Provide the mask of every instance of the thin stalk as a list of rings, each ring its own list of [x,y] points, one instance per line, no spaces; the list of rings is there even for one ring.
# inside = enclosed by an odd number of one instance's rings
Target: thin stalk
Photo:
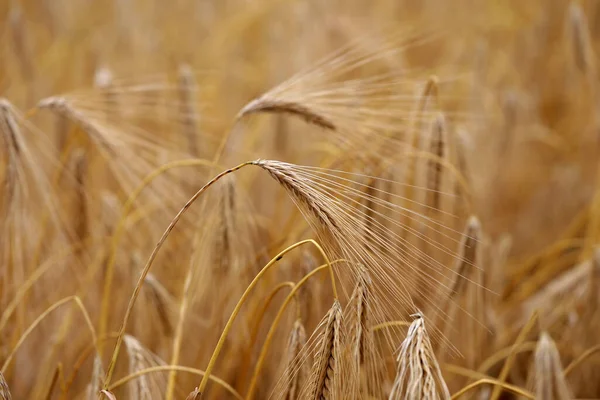
[[[120,217],[117,223],[110,245],[110,251],[106,266],[100,316],[99,329],[99,337],[106,334],[111,303],[111,293],[118,245],[125,231],[126,219],[131,211],[136,200],[144,189],[159,176],[171,169],[180,167],[191,166],[207,166],[212,167],[215,163],[202,159],[189,159],[185,160],[180,160],[165,164],[155,170],[145,177],[135,190],[131,194],[123,206]],[[101,355],[104,349],[102,344],[100,348]]]
[[[208,376],[208,379],[220,385],[236,398],[239,400],[243,400],[243,398],[236,390],[223,380],[213,375],[209,375],[204,371],[194,368],[176,365],[165,365],[163,366],[156,366],[143,369],[126,376],[113,383],[108,390],[113,390],[136,378],[152,372],[172,371],[175,370],[195,374],[201,376]]]
[[[87,325],[91,333],[94,344],[97,343],[97,337],[91,320],[83,304],[78,296],[70,296],[57,301],[48,308],[39,316],[34,321],[21,336],[15,346],[6,359],[0,371],[0,372],[4,373],[12,360],[17,351],[31,333],[39,324],[39,323],[53,311],[62,305],[72,301],[74,301],[81,310]]]
[[[253,400],[254,395],[258,380],[258,377],[263,364],[270,344],[281,319],[282,318],[287,307],[290,302],[294,297],[296,292],[308,281],[308,279],[320,271],[328,267],[331,269],[331,265],[325,264],[316,268],[303,277],[295,286],[288,295],[282,304],[268,332],[260,354],[256,364],[249,388],[246,395],[246,400]],[[336,291],[334,294],[335,299],[338,299]],[[331,263],[339,262],[343,260],[336,260]]]
[[[134,305],[140,292],[146,277],[158,252],[177,223],[189,208],[207,189],[224,176],[234,172],[248,165],[252,165],[253,162],[244,162],[233,168],[225,170],[216,176],[195,193],[181,209],[171,222],[157,243],[143,269],[128,304],[119,332],[113,353],[109,364],[103,386],[104,390],[109,386],[123,340],[126,328]]]
[[[223,331],[214,351],[212,356],[206,369],[207,374],[211,373],[220,352],[222,348],[228,333],[232,326],[233,322],[250,293],[265,273],[282,258],[285,254],[294,249],[305,244],[312,244],[319,250],[326,262],[326,265],[329,269],[332,282],[331,282],[334,295],[337,299],[337,292],[332,264],[322,248],[317,242],[312,239],[308,239],[296,243],[283,250],[266,265],[255,277],[246,289],[242,296],[235,307]],[[202,380],[200,384],[196,389],[196,399],[201,398],[202,395],[208,382],[208,378],[206,375]]]

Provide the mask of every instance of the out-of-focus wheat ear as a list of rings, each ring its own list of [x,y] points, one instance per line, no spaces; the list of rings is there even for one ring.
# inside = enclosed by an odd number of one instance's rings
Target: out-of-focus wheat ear
[[[427,168],[427,183],[426,202],[428,209],[433,211],[440,210],[441,205],[440,198],[440,193],[443,192],[443,168],[439,161],[429,160]],[[437,157],[440,161],[448,158],[447,127],[444,115],[440,113],[433,120],[431,124],[431,130],[429,140],[429,152],[433,155]]]
[[[130,335],[125,335],[124,341],[127,350],[129,362],[129,372],[132,374],[143,369],[158,366],[163,366],[167,364],[157,356],[149,351],[134,337]],[[164,393],[166,386],[166,378],[161,374],[151,374],[149,375],[142,375],[128,383],[129,389],[129,398],[133,399],[148,400],[153,400],[155,393]]]
[[[593,50],[591,44],[590,35],[587,20],[584,12],[578,2],[572,1],[569,6],[568,15],[568,26],[570,37],[570,45],[573,62],[579,71],[583,74],[589,76],[594,76],[595,66]]]
[[[91,382],[88,384],[87,389],[86,398],[89,400],[97,400],[99,392],[101,388],[104,372],[101,358],[96,354],[93,364]]]
[[[413,148],[413,149],[418,147],[419,133],[422,123],[423,115],[426,111],[433,109],[437,106],[438,90],[439,80],[437,76],[431,76],[425,83],[420,93],[412,115],[407,138],[407,144]]]
[[[197,86],[195,77],[193,71],[189,65],[184,64],[180,66],[178,73],[179,98],[182,117],[182,127],[184,135],[186,139],[189,153],[194,157],[199,157],[198,138],[199,131],[198,126],[200,119],[196,109],[196,94]]]
[[[27,35],[28,31],[27,26],[27,20],[23,18],[23,10],[20,3],[11,3],[8,21],[9,23],[9,28],[12,35],[12,42],[14,45],[14,52],[21,68],[23,76],[25,82],[33,82],[35,69],[33,63],[32,50]]]
[[[16,203],[16,199],[19,176],[19,159],[21,152],[21,142],[22,138],[19,126],[14,116],[11,111],[12,105],[5,98],[0,98],[0,131],[6,166],[4,168],[4,173],[3,194],[1,202],[2,209],[0,209],[0,226],[6,230],[6,220],[12,212],[12,208]]]
[[[105,118],[113,122],[117,122],[120,117],[118,97],[113,84],[113,75],[111,70],[106,66],[100,66],[96,71],[94,78],[94,82],[95,86],[104,92],[106,113]]]
[[[87,170],[87,161],[85,151],[82,149],[76,149],[71,156],[70,169],[72,173],[75,196],[75,203],[72,208],[73,212],[73,221],[74,225],[73,230],[76,240],[83,242],[88,234],[88,203],[86,197],[85,185]]]
[[[495,245],[490,245],[486,252],[487,256],[486,263],[487,267],[484,281],[484,285],[487,290],[485,294],[486,316],[486,322],[490,328],[495,329],[499,328],[499,318],[497,311],[499,305],[502,299],[502,295],[506,286],[506,268],[508,259],[512,245],[512,236],[508,234],[502,234]]]
[[[300,398],[300,391],[305,381],[308,377],[308,366],[306,362],[302,362],[300,358],[301,351],[305,345],[307,340],[304,326],[301,320],[297,319],[294,324],[289,338],[286,359],[287,365],[285,373],[285,384],[283,400],[296,400]]]
[[[102,133],[95,124],[90,122],[88,118],[82,113],[73,107],[65,97],[58,97],[54,96],[43,99],[38,103],[38,107],[48,109],[56,113],[60,116],[65,117],[79,124],[83,130],[105,150],[114,156],[114,150]]]
[[[3,374],[0,371],[0,400],[12,400],[12,399],[9,387],[5,379]]]
[[[437,361],[428,335],[425,328],[425,322],[422,314],[415,314],[415,320],[411,323],[406,337],[402,344],[397,358],[398,366],[397,374],[388,400],[421,399],[450,399],[450,394]]]
[[[329,400],[338,398],[340,371],[341,351],[341,333],[342,311],[340,303],[336,299],[328,313],[324,329],[319,338],[315,360],[311,373],[310,396],[310,400]]]
[[[424,144],[423,125],[424,116],[425,112],[431,109],[437,103],[438,89],[438,78],[432,75],[424,85],[418,98],[415,108],[412,112],[410,123],[407,129],[406,143],[408,152],[421,149]],[[423,179],[426,172],[426,168],[420,160],[413,157],[403,157],[401,171],[405,175],[404,180],[406,184],[404,196],[406,198],[404,206],[409,209],[413,201],[423,202],[423,199],[417,199],[414,197],[422,196],[423,192],[415,192],[414,186],[424,186],[427,182],[421,182],[416,185],[419,179]],[[408,226],[415,225],[414,221],[405,215],[403,225]]]
[[[468,221],[464,230],[459,248],[459,252],[451,272],[451,281],[446,290],[447,305],[445,308],[446,315],[444,319],[450,324],[457,310],[457,303],[466,290],[467,286],[472,282],[473,271],[477,269],[478,257],[478,248],[481,237],[481,226],[479,221],[476,216],[471,216]],[[440,310],[436,310],[433,318],[434,326],[440,317]]]
[[[538,341],[535,352],[533,368],[529,375],[528,384],[535,394],[536,399],[551,400],[569,400],[574,398],[569,387],[563,372],[563,368],[557,348],[554,341],[546,332],[542,332]]]
[[[236,118],[238,120],[248,115],[262,112],[269,113],[281,113],[294,115],[303,118],[307,123],[316,125],[325,129],[335,131],[337,128],[333,121],[311,109],[309,106],[296,102],[274,98],[266,95],[251,101],[241,109]]]
[[[173,303],[173,299],[168,291],[156,278],[153,274],[149,273],[146,277],[144,283],[146,284],[143,286],[148,288],[153,299],[154,299],[158,316],[165,336],[170,337],[173,331],[169,309],[171,304]]]
[[[590,271],[590,276],[588,281],[587,296],[587,306],[594,310],[600,310],[600,247],[595,249],[592,260]]]
[[[233,242],[236,229],[236,216],[237,187],[235,177],[231,175],[223,178],[218,187],[218,202],[219,202],[217,230],[214,241],[213,258],[213,272],[216,277],[223,279],[232,270],[233,249],[234,244]]]
[[[460,129],[458,130],[453,130],[452,134],[448,135],[449,151],[452,163],[457,167],[458,171],[465,181],[468,186],[471,183],[469,167],[466,156],[468,149],[468,133]],[[454,203],[451,212],[457,219],[457,221],[462,222],[470,210],[466,209],[466,198],[469,193],[465,193],[460,181],[455,178],[453,188],[450,189],[455,196]]]

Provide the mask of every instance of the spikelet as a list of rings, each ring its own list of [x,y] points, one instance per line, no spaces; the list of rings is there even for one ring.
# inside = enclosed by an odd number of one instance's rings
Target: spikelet
[[[536,395],[536,399],[545,400],[569,400],[574,398],[565,379],[559,353],[553,340],[545,331],[541,333],[535,352],[533,369],[530,374],[530,384]]]
[[[341,367],[340,363],[341,359],[341,333],[342,311],[341,306],[336,299],[327,315],[324,330],[320,336],[318,343],[318,347],[313,368],[311,372],[311,382],[309,387],[310,393],[309,400],[327,400],[338,399],[340,372]]]
[[[440,368],[434,354],[424,323],[424,319],[421,314],[416,314],[415,319],[409,328],[406,339],[402,343],[397,359],[399,368],[388,400],[421,399],[450,399],[450,394],[442,375]]]

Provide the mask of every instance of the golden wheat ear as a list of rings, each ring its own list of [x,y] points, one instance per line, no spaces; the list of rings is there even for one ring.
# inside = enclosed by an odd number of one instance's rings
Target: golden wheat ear
[[[319,338],[317,352],[310,377],[309,395],[309,400],[330,400],[339,398],[340,372],[342,366],[340,364],[342,353],[341,343],[342,309],[339,302],[335,300],[326,317],[326,321],[324,329]]]
[[[534,391],[536,395],[536,399],[551,400],[569,400],[574,398],[566,380],[559,353],[553,340],[545,331],[540,336],[535,352],[533,367],[529,379],[529,385]]]
[[[415,319],[410,326],[406,337],[402,344],[397,358],[398,366],[397,374],[388,400],[419,399],[450,399],[450,394],[437,361],[428,335],[425,328],[425,322],[422,314],[414,314]]]
[[[350,335],[349,339],[350,353],[348,359],[351,365],[346,386],[348,387],[347,393],[359,398],[366,396],[379,397],[381,384],[383,380],[380,371],[380,361],[376,349],[372,330],[373,296],[372,288],[373,283],[366,269],[361,268],[359,272],[355,286],[345,311],[344,317],[346,329]]]
[[[0,371],[0,400],[12,400],[12,399],[9,387],[5,379],[3,374]]]

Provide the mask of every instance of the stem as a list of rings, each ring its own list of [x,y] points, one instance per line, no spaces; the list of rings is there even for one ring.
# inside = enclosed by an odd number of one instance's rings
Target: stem
[[[207,375],[205,375],[196,390],[196,399],[200,398],[202,395],[208,382],[208,375],[212,372],[218,356],[223,346],[228,333],[232,326],[234,321],[242,306],[252,290],[256,285],[264,274],[284,256],[287,253],[295,248],[305,244],[313,244],[321,253],[326,261],[326,265],[330,270],[331,277],[333,278],[334,276],[332,265],[320,245],[312,239],[307,239],[294,244],[285,249],[272,259],[269,262],[255,277],[246,289],[234,309],[222,333],[207,367],[206,370]],[[334,295],[337,299],[337,292],[335,282],[332,280],[332,284]]]
[[[516,351],[525,339],[528,334],[534,326],[534,325],[538,318],[538,314],[537,311],[533,313],[528,322],[523,328],[519,334],[515,342],[512,346],[511,351],[505,362],[498,378],[499,382],[504,382],[508,375],[511,366],[514,361],[516,355]],[[502,391],[502,385],[496,385],[490,397],[490,400],[498,400],[499,397]]]
[[[0,318],[0,332],[3,330],[15,310],[25,296],[27,292],[39,278],[60,260],[69,256],[78,249],[84,246],[85,242],[78,242],[73,245],[68,247],[64,250],[54,257],[47,260],[36,268],[31,275],[18,289],[16,293],[4,310]]]
[[[396,321],[389,321],[378,324],[372,327],[371,330],[374,332],[385,329],[393,327],[402,327],[406,328],[410,327],[411,323],[409,322],[398,320],[394,320]]]
[[[600,352],[600,345],[597,345],[587,350],[565,368],[563,373],[565,377],[571,372],[580,364],[586,359],[598,352]]]
[[[452,395],[451,400],[455,400],[459,398],[469,391],[480,386],[484,384],[489,384],[494,386],[500,393],[504,389],[509,391],[515,394],[534,400],[535,396],[529,392],[516,386],[495,379],[489,378],[484,378],[470,384],[466,386],[456,393]]]
[[[254,348],[260,327],[267,310],[273,300],[279,291],[286,287],[293,289],[295,286],[295,282],[287,281],[281,283],[275,287],[267,297],[262,307],[258,313],[253,315],[253,320],[255,322],[250,335],[250,339],[248,347],[250,349]],[[252,356],[252,352],[247,352],[244,357],[241,363],[241,374],[238,382],[246,382],[246,378],[250,368],[250,359]],[[300,319],[300,306],[298,298],[296,296],[296,308],[297,318]]]
[[[171,222],[157,243],[144,267],[130,299],[121,325],[115,346],[102,388],[106,389],[110,383],[114,370],[127,325],[134,305],[140,292],[146,277],[160,249],[168,236],[182,216],[197,199],[211,186],[217,181],[223,177],[244,167],[253,163],[251,162],[245,162],[235,167],[224,171],[216,176],[195,193],[181,209]]]
[[[183,295],[179,311],[178,320],[175,333],[175,337],[172,346],[172,354],[170,364],[174,365],[178,364],[184,325],[185,316],[188,306],[188,294],[192,279],[193,272],[192,263],[190,260],[190,265],[184,282]],[[172,400],[173,394],[175,387],[177,369],[170,370],[165,396],[166,400]]]
[[[120,217],[111,240],[109,257],[107,263],[105,273],[101,308],[99,326],[99,336],[105,335],[107,328],[110,311],[111,292],[116,260],[117,248],[120,241],[125,231],[126,219],[131,211],[136,200],[144,189],[159,176],[171,169],[186,166],[211,166],[215,164],[209,161],[201,159],[188,159],[186,160],[180,160],[165,164],[148,174],[131,194],[123,206]],[[104,345],[102,343],[100,350],[102,355]]]
[[[236,390],[223,380],[213,375],[209,375],[204,371],[194,368],[176,365],[166,365],[162,366],[156,366],[143,369],[126,376],[110,385],[109,390],[113,390],[138,377],[148,373],[166,371],[179,371],[191,373],[202,376],[208,376],[209,379],[223,387],[238,400],[243,400],[243,398]]]
[[[258,377],[266,356],[268,348],[278,325],[289,303],[292,299],[297,291],[307,282],[309,278],[325,268],[332,268],[327,263],[316,268],[303,277],[290,292],[282,304],[268,332],[255,367],[252,379],[246,396],[246,400],[252,400],[254,395],[258,380]],[[343,260],[336,260],[332,263],[338,262]],[[335,296],[336,300],[337,296]]]

